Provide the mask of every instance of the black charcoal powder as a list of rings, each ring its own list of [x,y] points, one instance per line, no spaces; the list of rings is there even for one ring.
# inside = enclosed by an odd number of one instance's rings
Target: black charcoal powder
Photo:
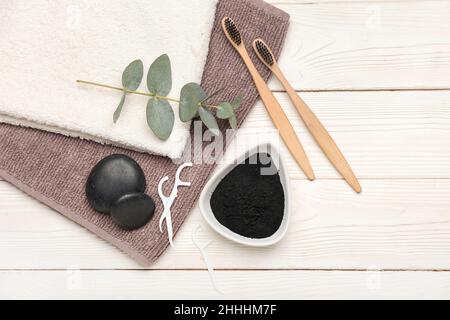
[[[230,172],[219,184],[212,195],[211,202],[211,208],[217,220],[224,226],[233,232],[248,238],[257,239],[263,239],[268,238],[275,234],[279,229],[283,221],[285,210],[285,195],[278,170],[275,166],[269,154],[259,153],[247,159]]]

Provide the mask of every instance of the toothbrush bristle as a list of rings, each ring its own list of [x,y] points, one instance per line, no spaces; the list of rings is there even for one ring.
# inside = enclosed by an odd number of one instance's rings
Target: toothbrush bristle
[[[227,17],[224,21],[225,27],[227,31],[228,34],[233,41],[236,45],[241,45],[242,41],[241,35],[236,25],[232,19],[228,18]]]
[[[275,60],[272,53],[265,43],[263,41],[259,40],[258,39],[255,43],[256,48],[260,56],[265,62],[267,65],[272,66],[274,65]]]

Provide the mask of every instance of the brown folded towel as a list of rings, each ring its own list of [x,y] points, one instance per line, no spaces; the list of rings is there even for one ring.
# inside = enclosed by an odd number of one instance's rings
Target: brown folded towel
[[[168,246],[167,235],[160,232],[158,223],[163,207],[157,192],[158,183],[165,176],[174,177],[178,166],[169,159],[135,152],[35,130],[1,124],[0,129],[0,176],[22,190],[113,244],[127,253],[144,266],[148,266],[155,262],[164,252]],[[270,44],[276,56],[279,56],[289,25],[289,16],[284,12],[259,0],[220,0],[217,7],[214,27],[212,32],[207,62],[205,67],[202,84],[206,91],[210,93],[222,88],[227,88],[216,100],[231,99],[242,92],[246,94],[238,116],[241,125],[258,98],[258,94],[250,76],[238,55],[226,39],[220,27],[220,22],[224,16],[229,16],[237,22],[248,46],[256,37],[262,37]],[[95,164],[103,158],[114,153],[127,154],[136,160],[143,168],[148,182],[148,193],[157,203],[157,215],[145,228],[132,232],[127,232],[118,228],[109,217],[95,212],[89,205],[85,196],[85,183],[88,175]],[[215,165],[200,164],[184,170],[183,180],[192,182],[192,188],[181,188],[172,210],[175,234],[196,203],[200,193],[214,169]],[[268,79],[270,74],[254,55],[253,50],[249,50],[253,59],[264,78]],[[193,152],[195,147],[193,143],[189,151]],[[226,129],[226,124],[222,122],[222,128]]]

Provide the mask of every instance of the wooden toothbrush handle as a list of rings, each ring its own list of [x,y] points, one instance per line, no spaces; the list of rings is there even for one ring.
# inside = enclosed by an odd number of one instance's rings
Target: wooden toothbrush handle
[[[361,185],[343,154],[329,133],[321,122],[309,107],[292,87],[278,68],[274,68],[275,74],[282,83],[295,106],[304,122],[307,127],[325,154],[338,171],[352,188],[359,194],[362,190]]]
[[[240,53],[249,70],[253,78],[262,100],[275,126],[278,130],[281,137],[298,164],[304,172],[308,179],[315,180],[315,175],[310,162],[300,141],[294,129],[284,111],[269,88],[264,80],[256,69],[247,52],[245,51]]]

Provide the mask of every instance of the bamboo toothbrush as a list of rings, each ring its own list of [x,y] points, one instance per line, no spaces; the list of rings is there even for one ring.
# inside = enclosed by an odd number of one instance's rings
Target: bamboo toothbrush
[[[358,181],[358,180],[344,156],[328,132],[318,118],[292,87],[281,71],[275,58],[271,50],[263,40],[258,39],[253,42],[254,50],[263,63],[269,68],[282,84],[287,92],[298,111],[301,117],[311,133],[323,151],[338,171],[344,178],[347,182],[357,193],[361,193],[362,189]]]
[[[255,83],[264,104],[274,124],[279,131],[280,135],[291,153],[309,180],[315,180],[315,176],[309,160],[300,141],[282,108],[255,67],[245,47],[241,34],[233,20],[227,17],[225,17],[222,22],[223,29],[228,39],[240,55],[247,67]]]

